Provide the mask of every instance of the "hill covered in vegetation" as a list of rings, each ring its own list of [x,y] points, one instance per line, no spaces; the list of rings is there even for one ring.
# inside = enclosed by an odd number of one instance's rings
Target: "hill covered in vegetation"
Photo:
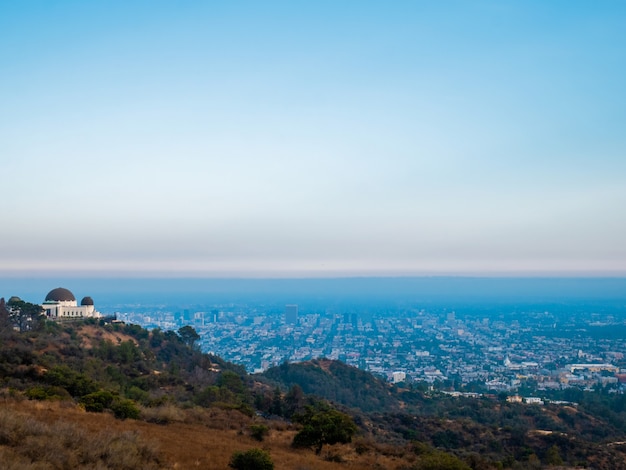
[[[502,397],[467,398],[452,397],[418,388],[397,388],[365,372],[336,361],[318,360],[300,364],[284,364],[259,375],[248,375],[243,368],[198,351],[195,330],[186,326],[177,331],[146,330],[137,326],[88,320],[64,324],[45,321],[27,322],[18,332],[6,309],[0,312],[0,400],[4,403],[0,417],[0,459],[16,469],[65,468],[226,468],[238,451],[264,449],[276,468],[385,468],[397,470],[531,468],[559,465],[609,469],[626,468],[625,428],[617,397],[598,398],[594,408],[583,401],[579,406],[531,406],[507,403]]]
[[[382,381],[368,373],[335,361],[321,359],[302,363],[284,364],[270,369],[261,375],[273,383],[285,388],[300,386],[304,392],[329,401],[350,412],[374,440],[394,443],[417,442],[453,453],[463,458],[475,468],[488,468],[492,465],[507,467],[534,468],[543,465],[565,464],[595,468],[626,468],[624,461],[626,426],[626,397],[600,390],[590,393],[574,389],[546,392],[553,402],[541,406],[507,402],[506,395],[491,395],[476,397],[455,396],[429,389],[422,384],[395,386]]]
[[[397,396],[387,384],[369,373],[347,365],[339,361],[333,361],[325,359],[320,359],[301,363],[285,364],[269,369],[261,375],[278,383],[284,388],[290,388],[297,385],[302,388],[304,393],[320,397],[342,405],[349,408],[354,408],[363,412],[369,412],[383,410],[395,410],[400,409],[400,401]]]

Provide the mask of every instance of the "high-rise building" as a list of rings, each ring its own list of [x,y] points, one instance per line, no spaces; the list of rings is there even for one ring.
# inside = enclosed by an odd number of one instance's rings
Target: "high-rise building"
[[[298,305],[292,304],[288,305],[286,305],[285,310],[285,322],[291,324],[296,324],[298,319]]]

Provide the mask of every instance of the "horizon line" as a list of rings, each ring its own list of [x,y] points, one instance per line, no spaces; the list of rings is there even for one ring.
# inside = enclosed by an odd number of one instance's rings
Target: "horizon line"
[[[496,271],[462,272],[372,272],[365,273],[351,272],[332,272],[326,273],[304,272],[254,272],[250,271],[237,273],[229,272],[147,271],[48,271],[0,271],[0,279],[40,279],[63,278],[104,279],[173,279],[214,280],[310,280],[369,279],[411,279],[424,278],[493,279],[617,279],[626,278],[626,271],[619,270],[611,271]]]

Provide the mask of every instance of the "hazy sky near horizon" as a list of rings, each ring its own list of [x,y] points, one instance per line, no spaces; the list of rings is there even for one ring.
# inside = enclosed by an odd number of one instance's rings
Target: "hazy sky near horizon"
[[[238,276],[312,276],[434,274],[533,274],[626,275],[626,3],[575,1],[317,1],[313,2],[191,1],[48,1],[0,2],[0,205],[4,222],[0,231],[0,275],[8,276],[60,273]]]

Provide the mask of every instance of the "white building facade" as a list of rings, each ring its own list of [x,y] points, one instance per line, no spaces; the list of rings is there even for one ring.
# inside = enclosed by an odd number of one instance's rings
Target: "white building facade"
[[[60,287],[50,291],[43,302],[42,307],[47,317],[52,320],[65,320],[85,318],[99,318],[103,315],[95,309],[94,303],[92,298],[87,296],[82,299],[79,306],[72,292],[64,288]]]

